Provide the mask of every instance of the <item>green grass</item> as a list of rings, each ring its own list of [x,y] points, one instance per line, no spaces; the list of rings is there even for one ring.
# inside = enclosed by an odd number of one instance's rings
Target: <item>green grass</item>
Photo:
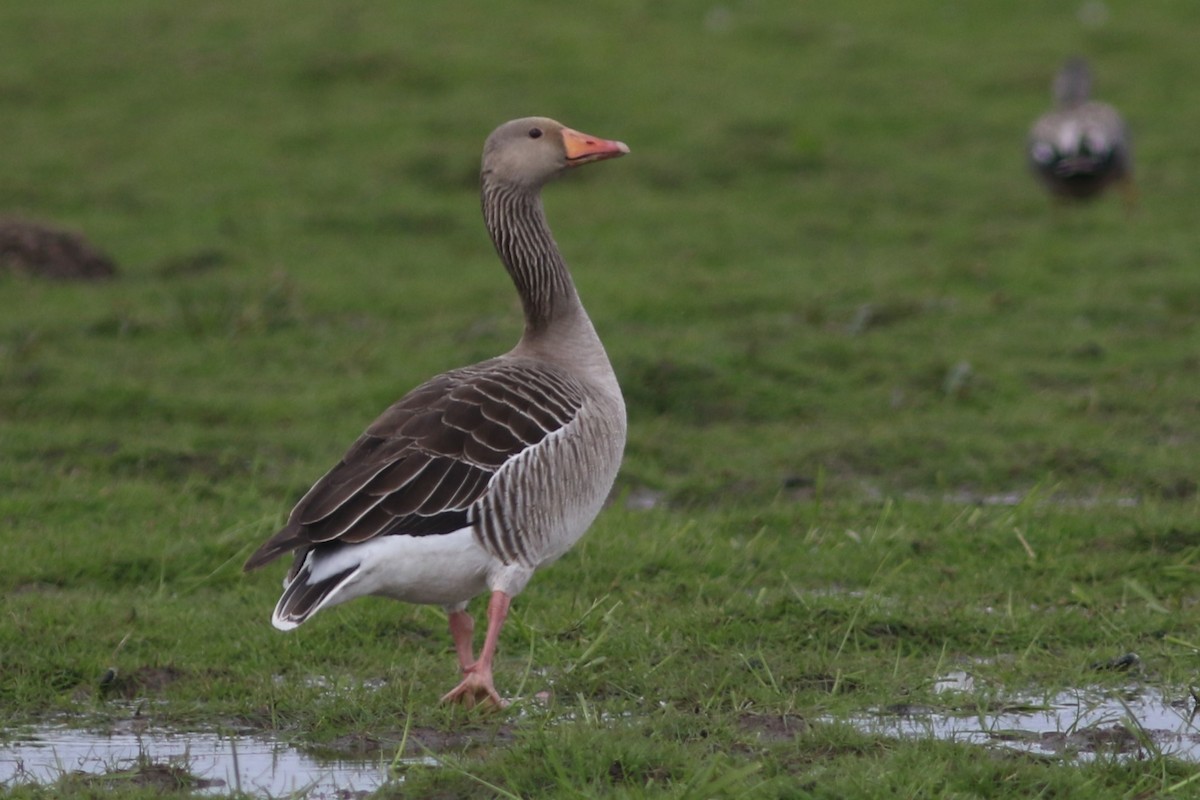
[[[1194,222],[1200,116],[1190,98],[1200,7],[1194,3],[944,3],[646,2],[457,4],[270,2],[49,2],[0,6],[0,210],[82,229],[121,265],[118,280],[89,286],[0,277],[0,725],[60,716],[94,726],[141,711],[175,727],[250,726],[317,748],[356,734],[432,748],[449,766],[413,769],[382,797],[1186,797],[1193,768],[1167,758],[1082,764],[866,735],[827,721],[902,702],[968,710],[1008,692],[1141,682],[1182,693],[1194,678],[1200,644],[1197,455],[1200,450],[1200,234]],[[530,584],[503,635],[497,679],[502,694],[552,697],[491,718],[438,707],[457,676],[442,612],[370,599],[335,609],[286,637],[269,627],[279,573],[241,575],[240,563],[381,408],[430,374],[507,350],[520,332],[519,307],[480,224],[475,173],[483,137],[501,120],[534,112],[631,145],[629,158],[589,168],[545,193],[549,217],[626,391],[631,437],[615,500],[572,554]],[[1093,58],[1100,96],[1123,109],[1135,133],[1141,203],[1129,214],[1114,197],[1080,208],[1053,208],[1023,167],[1021,144],[1062,58],[1075,51]],[[136,796],[146,788],[79,784],[8,790],[13,797]],[[984,689],[959,703],[931,692],[937,676],[966,665]],[[1128,651],[1142,657],[1139,673],[1114,675],[1092,667]],[[626,500],[657,497],[650,511]]]

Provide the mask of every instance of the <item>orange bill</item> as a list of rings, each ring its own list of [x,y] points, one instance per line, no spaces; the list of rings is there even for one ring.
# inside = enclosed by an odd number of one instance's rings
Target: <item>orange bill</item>
[[[564,127],[561,133],[569,165],[576,165],[604,159],[618,157],[630,152],[628,146],[622,142],[598,138],[569,128]]]

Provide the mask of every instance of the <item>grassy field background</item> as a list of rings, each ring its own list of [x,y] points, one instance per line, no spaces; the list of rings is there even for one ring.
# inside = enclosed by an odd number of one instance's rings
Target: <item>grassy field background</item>
[[[1196,766],[1157,756],[1076,762],[869,736],[835,720],[900,703],[983,710],[1007,693],[1135,683],[1182,695],[1195,680],[1200,631],[1196,592],[1200,537],[1200,277],[1194,188],[1200,180],[1200,111],[1195,82],[1200,5],[1193,2],[798,3],[793,0],[438,3],[54,1],[0,4],[0,211],[82,229],[120,264],[116,281],[82,285],[0,276],[0,725],[63,718],[94,726],[138,712],[180,728],[251,727],[335,751],[356,740],[394,752],[404,732],[456,766],[413,769],[379,796],[848,797],[1186,797]],[[499,121],[536,113],[631,145],[630,157],[584,170],[545,192],[549,218],[626,391],[631,439],[614,501],[574,552],[532,581],[503,636],[496,684],[509,696],[553,695],[490,718],[436,706],[457,676],[441,611],[370,600],[335,609],[286,637],[269,627],[279,574],[241,575],[240,563],[381,408],[430,374],[507,350],[520,332],[519,305],[480,224],[476,179],[481,141]],[[1130,212],[1113,197],[1079,208],[1054,208],[1023,168],[1023,139],[1063,58],[1077,52],[1093,59],[1099,96],[1121,107],[1134,131],[1141,202]],[[137,795],[150,790],[64,783],[54,788],[8,787],[14,797]],[[947,698],[932,683],[952,668],[972,671],[978,691]],[[1130,651],[1142,659],[1135,675],[1092,668]]]

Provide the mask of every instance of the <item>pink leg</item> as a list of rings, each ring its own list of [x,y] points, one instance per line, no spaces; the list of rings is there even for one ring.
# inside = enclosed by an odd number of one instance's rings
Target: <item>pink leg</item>
[[[449,627],[452,637],[461,669],[465,673],[474,661],[473,644],[474,623],[472,617],[465,611],[461,610],[449,613]]]
[[[502,591],[494,591],[491,596],[488,609],[488,624],[483,647],[478,660],[463,669],[464,677],[461,683],[442,698],[442,702],[460,703],[470,709],[479,703],[490,704],[502,709],[506,704],[496,692],[493,681],[492,662],[497,647],[499,635],[509,610],[511,598]],[[460,661],[462,653],[460,649]]]

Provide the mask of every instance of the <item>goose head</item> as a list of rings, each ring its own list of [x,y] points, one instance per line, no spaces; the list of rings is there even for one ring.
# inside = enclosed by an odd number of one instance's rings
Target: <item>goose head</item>
[[[602,139],[569,128],[554,120],[543,117],[528,117],[507,122],[495,129],[485,141],[481,174],[486,182],[501,183],[535,190],[572,167],[591,162],[620,156],[629,152],[629,148],[622,142]]]

